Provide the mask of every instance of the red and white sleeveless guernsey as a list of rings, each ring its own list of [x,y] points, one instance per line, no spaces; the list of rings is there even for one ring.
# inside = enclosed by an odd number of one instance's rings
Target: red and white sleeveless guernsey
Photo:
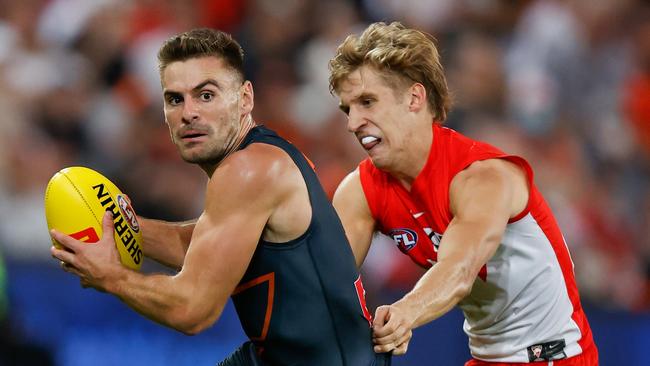
[[[420,266],[429,268],[436,263],[438,246],[452,218],[449,207],[449,186],[454,176],[476,161],[495,158],[505,159],[518,165],[526,172],[530,187],[530,198],[524,211],[509,221],[500,246],[494,255],[481,270],[469,295],[458,304],[465,316],[464,330],[468,336],[471,354],[475,359],[491,362],[527,363],[537,361],[566,359],[555,364],[597,365],[597,353],[590,328],[580,302],[573,271],[573,264],[563,236],[549,207],[533,183],[533,174],[529,165],[523,158],[506,154],[494,147],[468,138],[450,129],[433,123],[433,142],[426,165],[415,180],[409,193],[395,178],[375,167],[368,158],[359,164],[361,183],[372,214],[381,232],[393,238],[400,250]]]

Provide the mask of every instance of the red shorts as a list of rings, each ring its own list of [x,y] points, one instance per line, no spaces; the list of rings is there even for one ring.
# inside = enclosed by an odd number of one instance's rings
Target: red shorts
[[[511,363],[489,362],[473,359],[466,362],[464,366],[533,366],[531,365],[548,366],[598,366],[598,353],[595,346],[592,346],[580,354],[570,358],[552,361],[546,361],[527,363]]]

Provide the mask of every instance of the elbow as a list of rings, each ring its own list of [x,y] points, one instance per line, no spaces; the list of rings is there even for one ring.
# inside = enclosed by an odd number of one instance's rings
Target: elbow
[[[220,308],[211,312],[203,311],[196,311],[178,310],[170,319],[170,324],[173,328],[182,333],[189,336],[197,335],[210,327],[218,320],[224,307],[220,307]]]
[[[468,283],[465,281],[460,282],[453,292],[454,296],[455,297],[457,301],[455,302],[459,302],[470,294],[472,288],[473,282],[472,280],[472,283]]]
[[[459,302],[470,294],[472,290],[476,277],[477,273],[474,273],[471,269],[464,266],[458,266],[457,278],[456,285],[452,292],[454,298]]]
[[[205,321],[199,321],[183,321],[176,324],[175,329],[180,332],[186,335],[191,336],[197,335],[209,327],[212,324]]]
[[[190,336],[198,335],[200,333],[209,327],[209,325],[204,323],[197,323],[195,324],[189,324],[178,327],[177,330],[185,335]]]

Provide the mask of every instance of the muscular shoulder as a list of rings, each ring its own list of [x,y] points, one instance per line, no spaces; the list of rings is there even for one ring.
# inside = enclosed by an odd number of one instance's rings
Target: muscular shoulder
[[[338,188],[337,187],[337,192],[340,190],[358,189],[361,188],[360,175],[359,168],[358,168],[348,174],[341,182]]]
[[[452,211],[455,211],[455,203],[462,201],[462,197],[471,197],[475,200],[477,196],[493,196],[492,198],[503,196],[507,200],[506,204],[512,216],[525,208],[528,198],[528,185],[525,172],[517,165],[507,160],[497,158],[484,160],[476,161],[455,176],[452,180],[450,188],[450,202]]]
[[[474,162],[456,175],[452,181],[464,181],[470,179],[477,179],[481,180],[486,179],[499,179],[503,178],[505,179],[512,178],[517,175],[518,168],[514,164],[502,159],[488,159]]]
[[[234,153],[222,162],[215,172],[215,175],[223,176],[226,175],[231,179],[242,184],[253,184],[264,185],[278,181],[283,181],[286,174],[293,169],[297,169],[288,154],[281,149],[272,145],[260,143],[254,143],[245,148]]]
[[[223,168],[240,172],[241,178],[231,184],[239,191],[232,194],[242,194],[242,199],[268,213],[262,238],[268,242],[281,243],[297,238],[304,233],[311,221],[311,207],[307,187],[300,171],[290,156],[281,148],[268,144],[254,143],[232,155],[228,167]]]
[[[484,179],[502,181],[511,185],[512,189],[518,186],[524,187],[528,186],[526,173],[522,167],[507,159],[495,158],[491,159],[481,160],[473,163],[456,176],[461,180],[474,178],[478,180]]]
[[[333,198],[333,203],[335,207],[344,205],[348,203],[357,201],[361,198],[365,198],[363,195],[363,191],[360,179],[359,167],[352,172],[347,175],[340,183],[335,192]]]
[[[226,158],[213,174],[208,185],[208,192],[215,190],[220,191],[224,189],[252,194],[251,198],[261,196],[274,197],[291,189],[293,185],[301,182],[296,179],[299,175],[299,171],[288,154],[278,147],[268,144],[254,143]]]

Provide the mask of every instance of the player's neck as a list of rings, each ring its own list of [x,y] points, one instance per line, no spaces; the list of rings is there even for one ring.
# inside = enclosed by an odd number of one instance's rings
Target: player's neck
[[[430,125],[414,135],[410,142],[401,155],[396,161],[395,168],[390,170],[390,174],[398,180],[409,192],[413,183],[423,170],[429,158],[433,140],[433,130]]]
[[[252,115],[248,114],[248,115],[244,116],[242,121],[240,127],[239,131],[236,137],[228,147],[225,152],[224,159],[229,156],[233,152],[238,150],[243,141],[246,137],[252,128],[253,128],[257,125],[252,118]]]
[[[224,151],[223,155],[216,164],[211,164],[207,166],[202,166],[203,170],[211,177],[214,172],[222,162],[228,158],[231,154],[238,150],[244,140],[252,128],[253,128],[257,125],[252,118],[252,115],[248,114],[249,115],[244,116],[240,126],[239,130],[234,138],[230,142]]]

